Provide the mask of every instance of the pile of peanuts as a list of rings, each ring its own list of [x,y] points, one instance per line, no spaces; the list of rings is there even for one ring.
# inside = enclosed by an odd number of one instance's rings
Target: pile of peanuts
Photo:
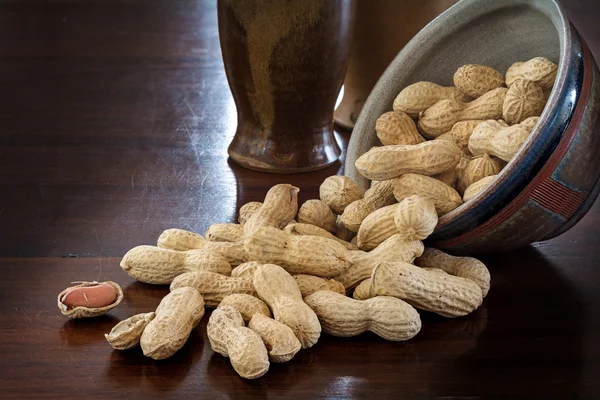
[[[521,98],[522,87],[540,83],[529,74],[531,61],[511,67],[509,90],[501,87],[505,83],[486,66],[464,66],[455,75],[456,90],[422,82],[403,89],[394,104],[394,112],[383,115],[378,123],[378,135],[384,145],[368,152],[357,160],[357,167],[366,177],[378,181],[364,193],[349,177],[331,176],[320,185],[319,197],[298,206],[299,189],[289,184],[274,185],[262,201],[242,205],[237,223],[212,224],[203,235],[179,229],[168,229],[160,235],[156,246],[137,246],[126,253],[119,266],[129,275],[144,284],[170,285],[170,293],[162,299],[156,311],[136,315],[120,322],[105,336],[110,345],[119,351],[140,345],[144,355],[157,360],[168,358],[182,348],[208,308],[214,308],[207,324],[207,335],[214,351],[230,359],[232,367],[243,378],[254,379],[265,375],[271,362],[289,362],[300,351],[316,344],[322,332],[339,337],[353,337],[369,330],[387,341],[406,341],[421,331],[421,319],[417,309],[436,313],[445,317],[462,317],[478,309],[490,288],[490,272],[477,258],[455,257],[433,248],[425,248],[423,242],[436,228],[438,218],[463,203],[456,190],[465,192],[480,180],[477,177],[502,168],[496,157],[506,161],[506,146],[497,147],[508,139],[495,139],[497,136],[513,138],[515,134],[498,133],[522,124],[532,117],[529,105],[517,107],[508,99],[512,89],[515,98]],[[58,305],[62,313],[72,318],[100,316],[119,304],[124,292],[113,282],[83,282],[58,294]],[[455,130],[462,120],[504,118],[514,124],[490,133],[492,138],[472,140],[477,131],[490,132],[491,122],[472,123],[475,133],[461,137],[466,129]],[[496,170],[480,164],[469,168],[475,161],[485,157],[485,163],[500,166]],[[468,104],[459,103],[454,97],[479,97]],[[419,132],[410,117],[419,116]],[[457,171],[462,159],[467,159],[463,171]],[[436,139],[427,143],[421,134]],[[521,103],[528,104],[528,94]],[[531,80],[523,83],[522,75]]]

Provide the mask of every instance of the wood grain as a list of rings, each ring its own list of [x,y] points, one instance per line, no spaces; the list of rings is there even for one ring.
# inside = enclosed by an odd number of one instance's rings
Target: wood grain
[[[186,346],[172,358],[157,363],[143,356],[140,350],[113,351],[102,335],[121,319],[154,309],[169,289],[134,282],[118,266],[121,256],[134,245],[154,243],[163,228],[177,227],[202,232],[212,223],[233,221],[241,203],[262,200],[270,185],[287,182],[301,188],[300,202],[317,196],[320,181],[341,171],[341,162],[319,172],[297,175],[273,175],[249,171],[227,161],[226,150],[236,128],[236,110],[228,88],[219,51],[216,6],[213,0],[136,0],[36,1],[0,2],[0,205],[0,308],[4,315],[0,322],[0,398],[138,398],[142,397],[235,399],[253,396],[273,398],[424,398],[439,397],[600,398],[599,290],[600,207],[598,203],[575,228],[558,238],[515,252],[485,259],[492,271],[492,288],[482,307],[470,317],[450,320],[424,313],[422,332],[408,343],[388,343],[369,333],[348,340],[324,335],[315,347],[299,353],[290,363],[274,365],[266,376],[252,383],[237,377],[228,360],[212,352],[206,336],[207,313]],[[116,281],[124,287],[124,301],[107,315],[93,320],[69,321],[58,312],[54,298],[73,281],[95,279]],[[600,12],[594,0],[563,0],[564,5],[596,56],[600,58],[600,34],[596,26]],[[335,136],[344,150],[350,136],[338,131]]]

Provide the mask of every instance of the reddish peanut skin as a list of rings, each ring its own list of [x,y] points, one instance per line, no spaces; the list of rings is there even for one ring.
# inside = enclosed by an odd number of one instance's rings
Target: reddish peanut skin
[[[99,283],[101,284],[90,286],[80,286],[69,289],[67,291],[62,297],[61,302],[70,309],[77,307],[96,308],[104,307],[114,303],[118,295],[117,290],[111,285],[107,283]]]

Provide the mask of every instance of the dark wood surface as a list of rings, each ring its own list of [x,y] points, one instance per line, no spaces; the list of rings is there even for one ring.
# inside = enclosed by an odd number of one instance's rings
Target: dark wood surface
[[[226,148],[236,128],[236,110],[226,82],[220,54],[214,1],[66,0],[62,1],[5,1],[0,3],[0,260],[2,275],[0,282],[0,398],[138,398],[143,396],[221,398],[263,397],[394,398],[600,398],[600,257],[600,203],[571,231],[552,241],[539,243],[517,252],[484,258],[494,276],[491,290],[482,307],[467,318],[449,320],[423,314],[423,331],[408,343],[389,343],[369,334],[343,340],[324,335],[314,348],[300,353],[289,363],[274,365],[264,378],[248,382],[236,376],[227,359],[213,353],[206,337],[207,314],[184,348],[170,359],[158,363],[142,356],[141,350],[113,351],[102,336],[119,320],[155,308],[168,288],[136,283],[117,266],[121,256],[132,246],[154,243],[163,229],[177,227],[201,232],[212,223],[233,221],[240,204],[261,199],[269,186],[286,181],[301,187],[300,201],[316,197],[318,185],[326,176],[342,172],[341,163],[319,172],[300,175],[268,175],[243,169],[227,161]],[[55,296],[73,280],[115,280],[126,291],[123,303],[104,317],[71,321],[58,312]],[[600,58],[600,8],[595,0],[564,0],[564,6],[596,55]],[[349,134],[338,132],[337,139],[345,149]]]

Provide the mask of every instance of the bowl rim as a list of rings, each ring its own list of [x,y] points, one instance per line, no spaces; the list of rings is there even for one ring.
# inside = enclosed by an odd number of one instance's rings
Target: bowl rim
[[[440,30],[441,37],[445,37],[453,32],[443,32],[444,26],[454,24],[453,31],[459,30],[473,20],[494,12],[518,6],[527,6],[547,16],[555,27],[559,42],[559,56],[557,74],[555,81],[546,105],[536,125],[528,138],[517,153],[502,170],[494,181],[474,197],[448,213],[440,217],[436,231],[441,227],[445,227],[475,208],[479,204],[499,189],[515,171],[528,162],[524,157],[538,141],[544,140],[546,127],[554,116],[557,104],[565,89],[569,66],[569,60],[572,50],[572,34],[570,24],[563,8],[557,0],[497,0],[490,2],[483,0],[461,0],[434,19],[410,40],[387,67],[365,102],[363,110],[369,110],[369,104],[377,102],[379,94],[387,90],[386,85],[406,64],[411,66],[418,64],[417,60],[439,41]],[[345,166],[345,173],[361,177],[352,162],[351,158],[347,156]],[[354,129],[354,133],[361,131],[369,131],[365,119],[359,116]],[[357,141],[359,135],[353,134],[349,144],[347,154],[352,154],[352,149]],[[479,11],[472,13],[467,19],[463,16],[469,14],[464,11],[472,9]],[[482,10],[476,10],[484,2],[489,8]],[[428,45],[429,39],[437,36],[437,40]],[[364,180],[360,179],[359,186],[364,186]],[[419,56],[415,57],[415,51]]]

